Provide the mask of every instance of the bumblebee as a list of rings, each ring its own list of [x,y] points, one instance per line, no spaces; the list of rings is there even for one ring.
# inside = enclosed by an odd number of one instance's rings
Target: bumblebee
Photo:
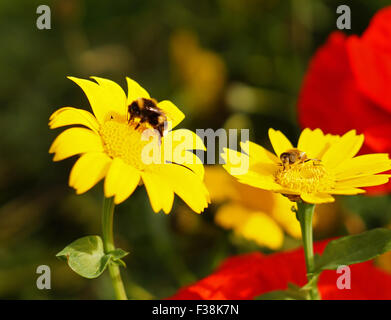
[[[158,131],[161,138],[163,135],[164,125],[167,120],[167,118],[163,111],[157,105],[157,101],[154,99],[139,98],[131,103],[128,107],[128,124],[136,118],[140,119],[135,128],[137,129],[142,123],[148,123],[150,126]]]
[[[321,161],[317,159],[310,159],[308,158],[306,153],[295,148],[287,150],[280,155],[280,159],[285,170],[286,169],[291,165],[303,163],[304,163],[311,160],[317,161]]]

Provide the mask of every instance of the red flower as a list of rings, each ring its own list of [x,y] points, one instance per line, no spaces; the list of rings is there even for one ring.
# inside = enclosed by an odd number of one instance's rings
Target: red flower
[[[187,300],[200,299],[204,300],[225,299],[252,299],[259,295],[270,291],[286,289],[289,282],[302,286],[306,283],[306,275],[303,248],[296,250],[266,255],[257,252],[228,258],[214,273],[192,285],[181,289],[169,299]],[[391,299],[391,276],[375,267],[371,261],[350,266],[351,274],[351,289],[338,289],[336,284],[337,280],[342,274],[337,274],[335,270],[324,271],[320,277],[318,286],[322,299],[350,300]],[[329,240],[315,243],[314,252],[322,253]]]
[[[361,37],[353,36],[348,37],[340,32],[335,32],[330,35],[325,45],[317,51],[310,64],[300,94],[298,103],[299,121],[302,127],[319,128],[328,133],[342,134],[351,129],[355,129],[360,133],[365,133],[365,142],[361,153],[372,153],[377,152],[391,153],[391,12],[391,6],[379,11],[373,18],[368,28]],[[391,182],[386,185],[369,188],[370,192],[385,191],[391,191]]]

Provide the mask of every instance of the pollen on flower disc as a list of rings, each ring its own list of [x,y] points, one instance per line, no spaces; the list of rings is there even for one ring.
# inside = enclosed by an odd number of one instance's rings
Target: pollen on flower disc
[[[122,122],[118,122],[114,120],[109,120],[102,125],[100,129],[100,134],[102,139],[105,152],[112,158],[120,158],[127,164],[132,166],[142,171],[147,165],[142,160],[142,151],[145,146],[150,143],[150,139],[142,139],[142,130],[136,130],[134,126]]]
[[[292,190],[296,190],[300,193],[305,193],[320,192],[324,191],[329,190],[335,186],[335,180],[332,174],[329,173],[324,166],[320,163],[316,163],[312,161],[307,162],[294,165],[287,169],[282,168],[278,170],[275,174],[275,181],[284,187]]]

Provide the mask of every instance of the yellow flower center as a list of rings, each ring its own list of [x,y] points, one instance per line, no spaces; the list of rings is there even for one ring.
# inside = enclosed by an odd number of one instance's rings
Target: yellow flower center
[[[103,143],[104,150],[109,157],[122,159],[125,163],[134,167],[137,169],[141,170],[145,169],[148,165],[142,158],[142,151],[147,144],[151,143],[150,139],[143,139],[142,134],[146,128],[143,124],[137,129],[135,129],[135,124],[129,124],[126,122],[120,122],[113,119],[105,122],[100,128],[99,134],[100,133]]]
[[[308,161],[291,165],[287,168],[281,167],[275,174],[275,181],[282,186],[290,189],[299,193],[304,193],[323,192],[329,190],[335,186],[335,179],[319,161]]]

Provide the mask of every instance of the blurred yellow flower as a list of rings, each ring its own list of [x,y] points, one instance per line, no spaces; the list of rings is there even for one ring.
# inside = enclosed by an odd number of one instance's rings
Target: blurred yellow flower
[[[261,211],[250,210],[247,208],[235,203],[233,203],[221,206],[215,216],[215,222],[222,227],[226,229],[231,229],[236,233],[249,240],[255,241],[258,245],[267,247],[276,250],[282,246],[284,238],[284,234],[279,225],[269,216],[265,213]]]
[[[382,269],[389,273],[391,273],[391,251],[389,251],[377,257],[376,262],[377,265]],[[391,229],[391,224],[387,225],[386,227],[389,229]]]
[[[382,269],[389,273],[391,273],[391,252],[387,252],[379,256],[376,260],[378,266]]]
[[[311,130],[307,128],[301,133],[296,150],[282,132],[269,128],[269,137],[274,150],[275,154],[252,142],[241,143],[241,147],[245,154],[225,148],[222,156],[226,162],[224,168],[241,182],[255,187],[280,193],[286,196],[293,201],[302,201],[315,204],[332,202],[336,199],[330,194],[341,195],[352,195],[366,192],[361,187],[381,185],[388,182],[390,175],[384,174],[376,174],[391,169],[391,161],[387,154],[368,154],[355,157],[363,144],[364,136],[356,134],[354,129],[341,136],[325,134],[319,129]],[[240,165],[238,170],[238,158],[247,163],[247,167]]]
[[[284,238],[283,228],[288,234],[299,239],[301,235],[299,222],[296,219],[295,215],[291,210],[292,204],[289,200],[278,194],[256,188],[239,183],[228,174],[220,166],[207,166],[205,169],[205,183],[210,193],[212,202],[215,203],[223,203],[217,210],[215,217],[215,222],[224,228],[229,229],[249,240],[255,241],[258,245],[267,247],[273,249],[278,249],[282,246]]]
[[[50,129],[72,125],[81,125],[85,127],[73,127],[62,132],[55,140],[50,148],[49,153],[54,153],[53,161],[59,161],[75,155],[81,155],[71,170],[69,181],[69,185],[76,189],[76,193],[80,194],[87,191],[104,178],[104,192],[106,197],[113,197],[116,204],[120,203],[127,199],[142,181],[146,188],[152,208],[156,212],[163,210],[166,214],[172,210],[175,192],[193,210],[198,213],[203,211],[207,207],[209,200],[209,194],[203,182],[204,169],[202,164],[192,151],[184,151],[185,155],[192,160],[184,163],[182,159],[184,154],[173,153],[168,163],[163,157],[161,162],[146,163],[142,155],[147,145],[151,143],[160,150],[160,156],[166,156],[165,143],[169,141],[173,150],[182,142],[181,138],[188,138],[196,143],[189,149],[205,149],[203,142],[190,130],[182,129],[171,131],[165,130],[162,137],[152,130],[152,142],[143,138],[142,134],[151,127],[148,122],[128,120],[128,106],[138,99],[152,100],[148,92],[132,79],[127,78],[128,90],[127,96],[119,85],[112,81],[96,77],[92,77],[96,82],[88,80],[68,77],[80,86],[88,98],[94,115],[87,111],[71,107],[63,107],[52,114],[49,123]],[[165,99],[156,105],[164,112],[173,127],[180,123],[186,116],[171,102]]]
[[[188,31],[177,31],[171,38],[171,55],[177,72],[185,86],[187,97],[186,104],[197,111],[197,115],[201,112],[211,112],[210,107],[214,107],[220,95],[225,83],[226,77],[226,69],[224,63],[218,54],[200,47],[196,35]]]

